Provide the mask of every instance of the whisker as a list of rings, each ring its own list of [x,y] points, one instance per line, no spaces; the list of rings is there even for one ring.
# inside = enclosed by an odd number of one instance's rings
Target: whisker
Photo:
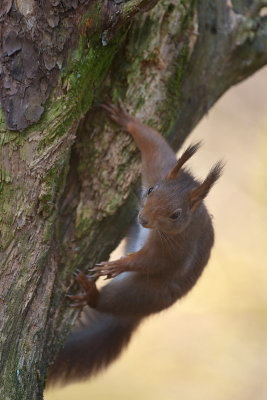
[[[172,252],[173,254],[173,250],[177,249],[178,245],[176,241],[172,237],[166,236],[168,235],[164,232],[161,232],[161,233],[169,247],[169,248]]]
[[[158,232],[163,246],[167,249],[170,254],[171,254],[173,249],[170,242],[168,240],[167,236],[162,232],[158,230],[156,231]]]

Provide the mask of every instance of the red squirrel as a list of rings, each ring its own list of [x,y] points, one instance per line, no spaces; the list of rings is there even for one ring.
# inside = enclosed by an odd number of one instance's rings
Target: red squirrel
[[[165,139],[157,132],[129,114],[120,99],[118,107],[110,103],[103,106],[113,121],[132,135],[142,155],[142,183],[146,190],[142,198],[138,219],[140,224],[149,231],[146,242],[140,250],[129,254],[119,260],[99,263],[92,271],[95,277],[102,276],[112,280],[100,290],[97,289],[94,279],[80,271],[76,272],[76,279],[83,289],[83,293],[79,295],[67,295],[74,307],[90,306],[88,322],[76,332],[71,334],[53,366],[48,382],[62,381],[66,383],[87,378],[107,365],[116,358],[128,343],[133,332],[144,318],[169,307],[188,292],[196,283],[209,259],[214,240],[214,233],[211,218],[203,202],[209,191],[221,174],[223,167],[221,161],[214,165],[203,182],[199,182],[182,166],[199,149],[199,143],[189,146],[178,160]]]

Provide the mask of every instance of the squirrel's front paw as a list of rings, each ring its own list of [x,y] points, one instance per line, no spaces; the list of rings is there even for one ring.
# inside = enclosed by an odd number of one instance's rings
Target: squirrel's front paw
[[[95,277],[106,276],[105,280],[106,279],[114,278],[115,277],[123,272],[127,271],[126,267],[125,266],[121,264],[121,260],[116,260],[118,261],[104,262],[98,263],[96,267],[91,270],[94,274],[93,276]]]
[[[71,307],[78,308],[83,307],[88,304],[89,306],[94,307],[96,306],[97,301],[99,293],[96,287],[95,283],[93,279],[85,275],[82,271],[78,270],[76,270],[73,274],[75,277],[75,279],[83,289],[85,291],[81,294],[75,295],[68,295],[67,293],[66,297],[70,300],[74,302],[72,304],[71,302]]]
[[[119,99],[119,107],[110,102],[101,105],[101,107],[105,109],[108,113],[109,118],[112,120],[124,129],[127,130],[127,125],[132,117],[130,115],[127,111],[120,98]]]

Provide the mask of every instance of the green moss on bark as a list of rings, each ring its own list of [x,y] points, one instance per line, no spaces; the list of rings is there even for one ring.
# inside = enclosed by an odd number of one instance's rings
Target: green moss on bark
[[[55,140],[61,137],[72,127],[73,123],[81,118],[88,110],[92,102],[96,89],[100,84],[109,69],[111,63],[121,43],[125,37],[126,31],[117,33],[107,46],[103,47],[98,36],[91,38],[88,44],[82,36],[77,50],[69,55],[67,66],[61,73],[62,93],[55,93],[48,103],[47,108],[40,121],[40,129],[45,129],[45,134],[39,144],[38,148],[40,152],[48,146],[53,144]],[[48,122],[50,128],[48,132],[45,128]],[[53,121],[58,121],[54,125]]]

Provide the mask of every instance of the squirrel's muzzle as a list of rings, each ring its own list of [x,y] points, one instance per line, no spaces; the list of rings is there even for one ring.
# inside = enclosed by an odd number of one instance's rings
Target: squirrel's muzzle
[[[142,214],[139,214],[138,219],[139,222],[143,227],[147,227],[149,222],[148,221]]]

